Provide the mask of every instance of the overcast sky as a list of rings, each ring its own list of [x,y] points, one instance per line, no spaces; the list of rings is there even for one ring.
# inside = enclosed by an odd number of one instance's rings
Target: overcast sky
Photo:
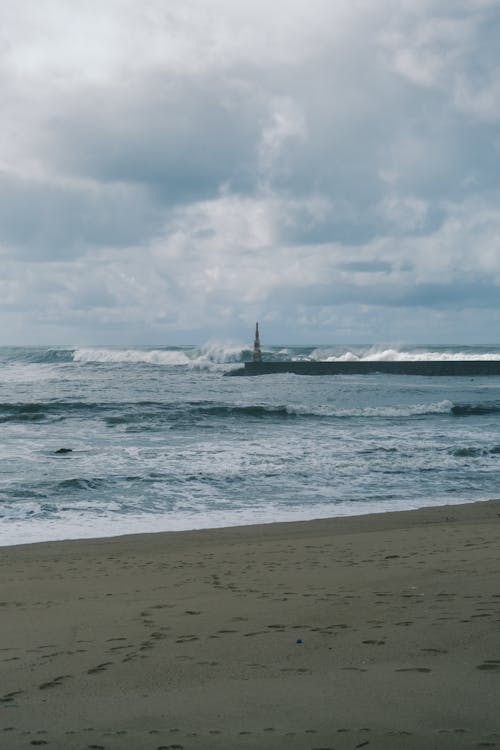
[[[272,343],[481,343],[500,342],[500,0],[221,0],[18,0],[0,0],[0,343],[131,344],[203,343],[207,340],[251,340],[255,319],[261,320],[262,338]]]

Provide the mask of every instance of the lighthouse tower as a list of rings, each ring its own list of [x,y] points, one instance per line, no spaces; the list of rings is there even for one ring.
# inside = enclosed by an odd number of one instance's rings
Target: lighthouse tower
[[[258,321],[256,324],[254,344],[253,353],[253,362],[262,362],[262,354],[260,346],[259,328]]]

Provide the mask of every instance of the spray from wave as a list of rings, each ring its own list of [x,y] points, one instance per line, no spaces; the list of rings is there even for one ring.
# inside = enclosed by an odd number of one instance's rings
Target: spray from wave
[[[447,399],[439,402],[427,404],[418,404],[353,408],[347,409],[327,407],[328,406],[308,407],[287,407],[288,413],[297,415],[306,414],[317,416],[328,416],[340,418],[353,417],[392,418],[396,418],[418,416],[434,414],[453,414],[454,404]]]
[[[210,342],[198,347],[119,348],[77,348],[69,353],[73,362],[81,364],[144,364],[206,370],[219,370],[251,360],[253,351],[240,344]],[[402,362],[417,362],[438,361],[442,362],[465,361],[500,361],[500,352],[483,350],[461,350],[451,347],[439,350],[402,350],[395,348],[374,347],[347,350],[341,347],[320,347],[290,346],[288,347],[269,347],[263,350],[263,360],[268,361],[300,361],[355,362],[362,361],[383,362],[387,361]],[[57,357],[62,358],[62,354],[58,352]],[[53,351],[49,356],[54,357]]]
[[[130,349],[118,349],[104,348],[100,349],[88,348],[78,348],[73,353],[73,361],[82,364],[145,364],[175,367],[188,367],[194,369],[215,369],[219,366],[240,363],[250,356],[249,352],[240,346],[215,343],[208,343],[201,347],[187,348]]]
[[[169,365],[171,366],[188,364],[190,360],[183,351],[171,350],[135,350],[131,349],[125,350],[103,349],[76,349],[73,354],[73,361],[83,364],[97,363],[106,364],[138,364]]]
[[[446,351],[402,351],[392,348],[385,349],[377,347],[372,347],[366,350],[358,352],[349,351],[338,354],[327,348],[318,348],[311,352],[310,359],[320,361],[338,362],[347,361],[391,361],[406,362],[415,361],[419,362],[432,361],[483,361],[500,360],[500,353],[484,352]]]

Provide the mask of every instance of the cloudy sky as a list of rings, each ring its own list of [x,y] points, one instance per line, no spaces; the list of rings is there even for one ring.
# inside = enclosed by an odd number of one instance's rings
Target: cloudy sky
[[[161,344],[250,339],[256,318],[271,343],[484,343],[500,341],[500,5],[499,0],[231,0],[18,0],[0,0],[0,344]]]

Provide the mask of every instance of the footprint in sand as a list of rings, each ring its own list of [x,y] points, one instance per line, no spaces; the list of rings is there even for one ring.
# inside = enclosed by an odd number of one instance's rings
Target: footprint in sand
[[[113,662],[105,662],[87,670],[87,674],[95,674],[100,673],[106,671],[107,667],[113,664]]]
[[[348,671],[365,672],[368,670],[364,668],[354,667],[341,667],[340,669],[344,671]]]
[[[67,679],[71,678],[73,675],[62,675],[54,678],[50,681],[43,683],[39,685],[39,689],[42,690],[58,687]]]
[[[478,669],[484,671],[500,671],[500,659],[489,659],[491,660],[486,660],[481,664],[476,667]]]
[[[435,648],[422,648],[421,651],[429,653],[438,654],[444,654],[448,653],[447,650],[443,649]]]
[[[14,691],[4,694],[4,696],[0,698],[0,703],[9,703],[14,701],[16,696],[21,694],[25,691],[19,690],[18,691]]]
[[[403,668],[397,669],[394,671],[399,672],[412,672],[425,673],[429,673],[432,671],[430,668],[420,667],[412,667],[410,668]]]

